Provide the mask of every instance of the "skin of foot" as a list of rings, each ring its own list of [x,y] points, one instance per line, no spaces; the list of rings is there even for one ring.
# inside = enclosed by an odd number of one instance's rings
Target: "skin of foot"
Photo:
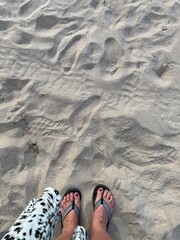
[[[107,230],[107,223],[108,221],[107,214],[103,205],[101,205],[94,211],[93,215],[92,226],[92,233],[100,230],[105,231]],[[100,187],[97,192],[97,194],[95,202],[97,202],[100,198],[101,200],[102,194],[105,201],[106,201],[111,211],[111,215],[113,213],[115,206],[115,201],[113,196],[111,192],[106,189],[103,194],[103,188]]]
[[[78,223],[78,217],[75,211],[73,210],[71,210],[67,215],[64,220],[63,222],[63,226],[62,233],[65,233],[72,236],[74,229],[77,227]],[[79,193],[75,192],[77,193],[70,193],[65,196],[64,197],[61,203],[61,208],[62,216],[69,205],[70,206],[73,202],[74,199],[75,203],[80,210],[80,198]]]

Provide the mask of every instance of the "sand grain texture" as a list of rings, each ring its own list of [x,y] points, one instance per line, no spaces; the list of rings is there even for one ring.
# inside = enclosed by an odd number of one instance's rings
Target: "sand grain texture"
[[[30,199],[41,193],[46,186],[51,186],[62,191],[75,183],[83,192],[82,215],[82,223],[88,230],[91,220],[86,217],[92,213],[91,196],[93,187],[100,182],[107,184],[113,191],[116,201],[116,209],[109,229],[114,240],[180,240],[180,234],[180,108],[180,0],[159,1],[131,0],[83,0],[62,1],[56,0],[24,0],[18,1],[2,0],[0,4],[0,193],[0,237],[2,237],[24,208]]]

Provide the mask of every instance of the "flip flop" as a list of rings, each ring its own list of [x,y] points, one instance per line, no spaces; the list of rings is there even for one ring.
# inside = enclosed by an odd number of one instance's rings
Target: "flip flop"
[[[110,190],[107,186],[102,184],[97,184],[99,185],[96,185],[95,189],[94,187],[92,198],[93,208],[94,212],[100,205],[103,205],[105,209],[107,216],[108,221],[107,224],[107,230],[108,228],[111,217],[112,214],[109,206],[105,200],[104,201],[103,195],[105,190],[111,191]],[[97,196],[97,192],[99,188],[103,188],[103,191],[101,199],[99,199],[96,203],[95,201]]]
[[[76,213],[79,219],[80,214],[80,210],[78,206],[75,204],[75,200],[73,200],[72,204],[66,208],[63,214],[61,214],[61,218],[62,226],[63,228],[63,222],[66,217],[70,211],[74,210]],[[77,192],[79,194],[80,198],[81,201],[81,193],[79,189],[75,188],[71,188],[67,190],[64,195],[63,198],[68,194],[71,193],[75,193]]]

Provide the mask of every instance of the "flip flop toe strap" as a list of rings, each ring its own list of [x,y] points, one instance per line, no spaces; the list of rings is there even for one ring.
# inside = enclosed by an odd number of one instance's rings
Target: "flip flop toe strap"
[[[100,199],[95,203],[95,207],[94,210],[96,210],[101,204],[104,206],[107,216],[108,220],[108,224],[111,218],[111,211],[107,203],[104,199]]]
[[[104,199],[103,201],[103,205],[106,211],[108,219],[108,224],[111,218],[111,211],[106,201]]]
[[[76,206],[78,205],[72,204],[68,207],[67,207],[63,215],[62,216],[62,220],[63,222],[65,218],[71,210],[74,210],[79,218],[80,212],[80,211],[78,207]]]

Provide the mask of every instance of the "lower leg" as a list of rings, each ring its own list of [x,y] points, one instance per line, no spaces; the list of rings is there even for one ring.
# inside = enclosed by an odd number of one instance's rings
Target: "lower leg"
[[[61,235],[60,236],[55,239],[57,240],[71,240],[72,238],[73,233],[74,229],[66,228],[68,229],[63,229]]]
[[[93,240],[112,240],[112,239],[108,233],[102,226],[98,225],[96,225],[93,229],[93,226],[91,231],[92,239]]]

